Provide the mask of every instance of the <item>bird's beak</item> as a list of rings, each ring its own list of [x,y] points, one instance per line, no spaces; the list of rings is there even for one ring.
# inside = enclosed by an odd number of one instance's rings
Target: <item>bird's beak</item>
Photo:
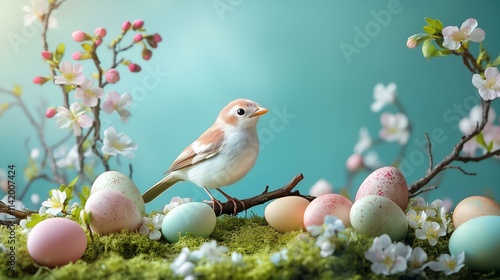
[[[265,114],[269,111],[267,108],[258,108],[258,110],[254,113],[252,117],[259,116]]]

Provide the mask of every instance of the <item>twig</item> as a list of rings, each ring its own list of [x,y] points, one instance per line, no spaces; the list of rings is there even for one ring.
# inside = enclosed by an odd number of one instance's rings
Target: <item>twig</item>
[[[450,165],[446,166],[442,169],[457,169],[462,172],[462,173],[466,175],[475,176],[476,174],[477,173],[469,172],[465,171],[462,167]]]
[[[10,208],[9,206],[4,203],[0,201],[0,213],[5,213],[13,216],[16,218],[16,222],[15,220],[14,223],[19,224],[20,220],[27,218],[29,216],[34,213],[38,213],[37,212],[28,210],[18,210]]]
[[[460,161],[465,163],[470,162],[477,162],[490,158],[494,156],[500,156],[500,149],[497,150],[492,152],[490,152],[486,153],[480,156],[474,157],[464,157],[460,156],[456,158],[456,161]]]
[[[244,203],[246,210],[241,203],[236,203],[236,213],[239,213],[249,209],[250,208],[264,203],[270,201],[270,200],[287,196],[300,196],[312,201],[316,197],[299,194],[301,193],[297,190],[293,191],[291,190],[304,178],[302,174],[298,174],[287,184],[281,188],[274,191],[268,192],[269,186],[266,186],[265,190],[261,194],[247,199],[242,200],[240,201]],[[220,211],[219,207],[214,207],[214,211],[217,216],[224,214],[228,214],[230,215],[235,214],[234,212],[235,208],[233,202],[227,201],[229,202],[221,203],[222,207],[222,211]],[[210,205],[212,203],[206,203]]]
[[[426,188],[422,188],[420,189],[416,192],[410,195],[410,197],[414,197],[422,193],[435,189],[439,188],[438,187],[437,185],[434,185],[430,186]]]
[[[427,173],[430,173],[433,168],[433,160],[432,149],[431,142],[429,138],[428,133],[425,133],[425,137],[428,144],[428,148],[427,151],[429,159],[429,167]]]

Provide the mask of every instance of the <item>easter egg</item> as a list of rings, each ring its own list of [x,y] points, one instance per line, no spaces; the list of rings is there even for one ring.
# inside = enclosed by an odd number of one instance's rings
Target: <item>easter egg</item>
[[[408,222],[404,211],[394,202],[386,197],[374,195],[368,195],[356,200],[352,206],[350,212],[350,219],[351,225],[355,232],[366,235],[370,237],[377,237],[385,233],[389,235],[393,241],[398,241],[404,238],[408,229]]]
[[[216,223],[216,216],[212,208],[207,204],[200,202],[190,202],[188,203],[182,204],[174,208],[167,213],[162,223],[162,234],[169,242],[174,243],[178,241],[181,236],[188,235],[196,237],[208,237],[214,230]]]
[[[85,252],[87,244],[87,237],[83,229],[77,222],[64,218],[55,217],[44,220],[35,225],[30,232],[27,239],[27,249],[30,256],[34,260],[39,264],[53,268],[63,266],[71,262],[75,262],[82,257]]]
[[[325,194],[318,197],[311,202],[307,207],[304,213],[304,225],[306,228],[311,225],[322,225],[324,221],[324,217],[328,215],[336,216],[337,218],[341,219],[343,223],[346,227],[350,226],[350,210],[352,206],[352,202],[347,198],[339,194]]]
[[[496,270],[496,271],[500,270],[500,258],[497,256],[500,251],[500,216],[480,216],[472,219],[462,224],[453,232],[449,241],[449,250],[452,255],[457,255],[464,251],[465,255],[465,266],[474,270],[485,272]]]
[[[373,171],[361,184],[355,197],[355,201],[367,195],[376,195],[385,197],[393,201],[404,211],[406,210],[409,198],[408,190],[406,181],[402,173],[397,168],[390,166],[386,166]]]
[[[472,196],[464,199],[455,207],[452,220],[455,227],[457,229],[460,225],[469,220],[477,217],[489,215],[495,215],[500,216],[500,205],[492,199],[486,197],[480,196]]]
[[[306,199],[302,197],[298,196],[289,196],[276,199],[267,205],[265,209],[264,214],[266,220],[270,226],[279,232],[283,233],[289,231],[304,229],[305,231],[304,220],[304,213],[306,209],[310,202]]]
[[[312,196],[318,197],[324,194],[332,193],[333,191],[333,187],[329,182],[324,179],[320,179],[310,188],[309,193]]]
[[[136,230],[142,225],[142,218],[141,214],[134,203],[126,196],[122,193],[118,191],[110,189],[104,189],[91,194],[88,199],[85,206],[85,210],[90,216],[90,228],[95,232],[105,234],[119,232],[123,229],[127,229],[131,231]]]
[[[145,213],[145,205],[141,194],[139,190],[129,177],[117,171],[106,171],[98,176],[93,183],[91,190],[91,194],[98,191],[105,189],[109,189],[121,192],[126,196],[134,203],[141,213]]]

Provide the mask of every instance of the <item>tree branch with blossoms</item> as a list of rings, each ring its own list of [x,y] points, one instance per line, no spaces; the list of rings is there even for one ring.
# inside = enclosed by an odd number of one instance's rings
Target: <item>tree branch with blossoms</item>
[[[414,48],[421,43],[423,56],[428,59],[435,57],[446,56],[451,54],[462,57],[462,61],[468,70],[473,74],[472,81],[482,99],[482,103],[471,110],[469,118],[462,119],[459,124],[460,130],[464,135],[454,147],[449,155],[444,158],[433,167],[433,160],[430,141],[427,137],[430,166],[424,176],[409,186],[410,195],[416,195],[437,175],[447,169],[459,169],[463,174],[472,175],[460,167],[451,164],[455,162],[476,162],[500,155],[500,143],[498,138],[500,127],[493,124],[495,117],[490,103],[500,95],[500,73],[497,67],[500,63],[500,56],[492,61],[488,53],[481,44],[479,48],[479,54],[476,58],[470,51],[469,46],[470,42],[482,42],[485,38],[485,32],[481,28],[477,28],[478,24],[475,19],[470,18],[465,21],[460,28],[456,26],[448,26],[443,28],[443,24],[439,20],[426,18],[427,25],[423,27],[425,34],[417,34],[409,37],[407,43],[408,48]],[[484,150],[482,156],[475,156],[478,149]]]
[[[87,182],[91,182],[95,176],[93,170],[98,166],[90,160],[96,158],[98,164],[106,171],[111,169],[109,162],[111,157],[124,156],[131,159],[137,146],[125,133],[116,131],[114,127],[102,127],[102,111],[108,114],[118,113],[125,124],[131,115],[129,109],[132,99],[129,93],[120,94],[114,90],[104,94],[104,88],[115,84],[120,81],[119,68],[123,66],[133,73],[141,72],[141,67],[127,59],[125,54],[136,46],[142,45],[142,58],[147,61],[152,58],[152,49],[157,48],[162,39],[158,33],[148,34],[145,29],[143,20],[125,21],[118,36],[110,41],[107,46],[112,58],[108,69],[101,62],[101,50],[108,31],[102,27],[95,28],[94,35],[78,30],[71,34],[72,39],[81,44],[81,50],[74,52],[71,56],[75,63],[63,59],[67,51],[64,43],[59,44],[52,51],[48,39],[48,34],[51,28],[55,28],[58,24],[53,14],[66,0],[33,0],[31,6],[24,6],[23,10],[28,13],[24,17],[25,25],[41,24],[42,49],[41,54],[43,61],[49,66],[49,74],[45,76],[37,76],[32,79],[33,84],[43,85],[50,81],[60,88],[62,98],[61,105],[47,108],[45,114],[36,115],[28,109],[23,99],[21,86],[16,86],[11,91],[0,87],[0,92],[14,97],[15,102],[1,104],[0,109],[0,116],[13,106],[19,107],[36,131],[43,153],[41,163],[31,157],[29,169],[33,171],[21,195],[26,193],[34,180],[42,179],[61,184],[67,183],[67,172],[72,169],[76,170],[77,176]],[[44,134],[45,119],[55,118],[55,124],[61,129],[69,129],[75,142],[71,149],[64,148],[69,137],[64,137],[53,145],[48,144]],[[84,74],[84,67],[81,63],[85,60],[92,61],[88,69],[94,68],[98,75],[93,76]],[[50,172],[44,169],[50,165]]]

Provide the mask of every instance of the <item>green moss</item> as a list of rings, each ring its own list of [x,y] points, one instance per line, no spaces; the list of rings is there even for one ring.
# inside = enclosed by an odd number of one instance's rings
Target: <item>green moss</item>
[[[370,264],[364,257],[364,252],[371,246],[373,239],[354,234],[349,228],[344,233],[344,238],[340,237],[334,255],[326,258],[320,256],[318,247],[314,244],[315,240],[309,234],[299,231],[282,234],[270,228],[262,217],[252,216],[248,218],[239,218],[224,216],[218,218],[216,228],[209,238],[182,236],[178,243],[171,244],[164,240],[152,241],[145,236],[134,233],[124,232],[103,236],[95,235],[95,244],[98,254],[94,256],[94,248],[89,245],[82,259],[75,263],[58,268],[50,269],[35,264],[28,254],[26,247],[26,235],[21,233],[22,228],[15,226],[16,252],[16,272],[19,279],[130,279],[176,279],[169,266],[184,246],[196,251],[204,242],[214,239],[220,244],[228,247],[228,257],[234,250],[244,255],[242,264],[234,264],[230,259],[217,263],[202,261],[197,264],[194,272],[202,279],[364,279],[410,279],[403,275],[387,277],[371,273]],[[444,238],[434,247],[415,238],[411,230],[404,242],[412,246],[421,246],[432,259],[447,251],[448,237]],[[454,274],[445,279],[499,279],[500,274],[482,274],[462,269],[458,274]],[[9,272],[8,255],[0,253],[0,279],[11,276]],[[283,260],[277,265],[271,262],[270,255],[283,249],[288,249],[287,259]],[[8,245],[10,230],[3,225],[0,229],[0,243]],[[429,279],[445,278],[444,275],[426,270]]]

